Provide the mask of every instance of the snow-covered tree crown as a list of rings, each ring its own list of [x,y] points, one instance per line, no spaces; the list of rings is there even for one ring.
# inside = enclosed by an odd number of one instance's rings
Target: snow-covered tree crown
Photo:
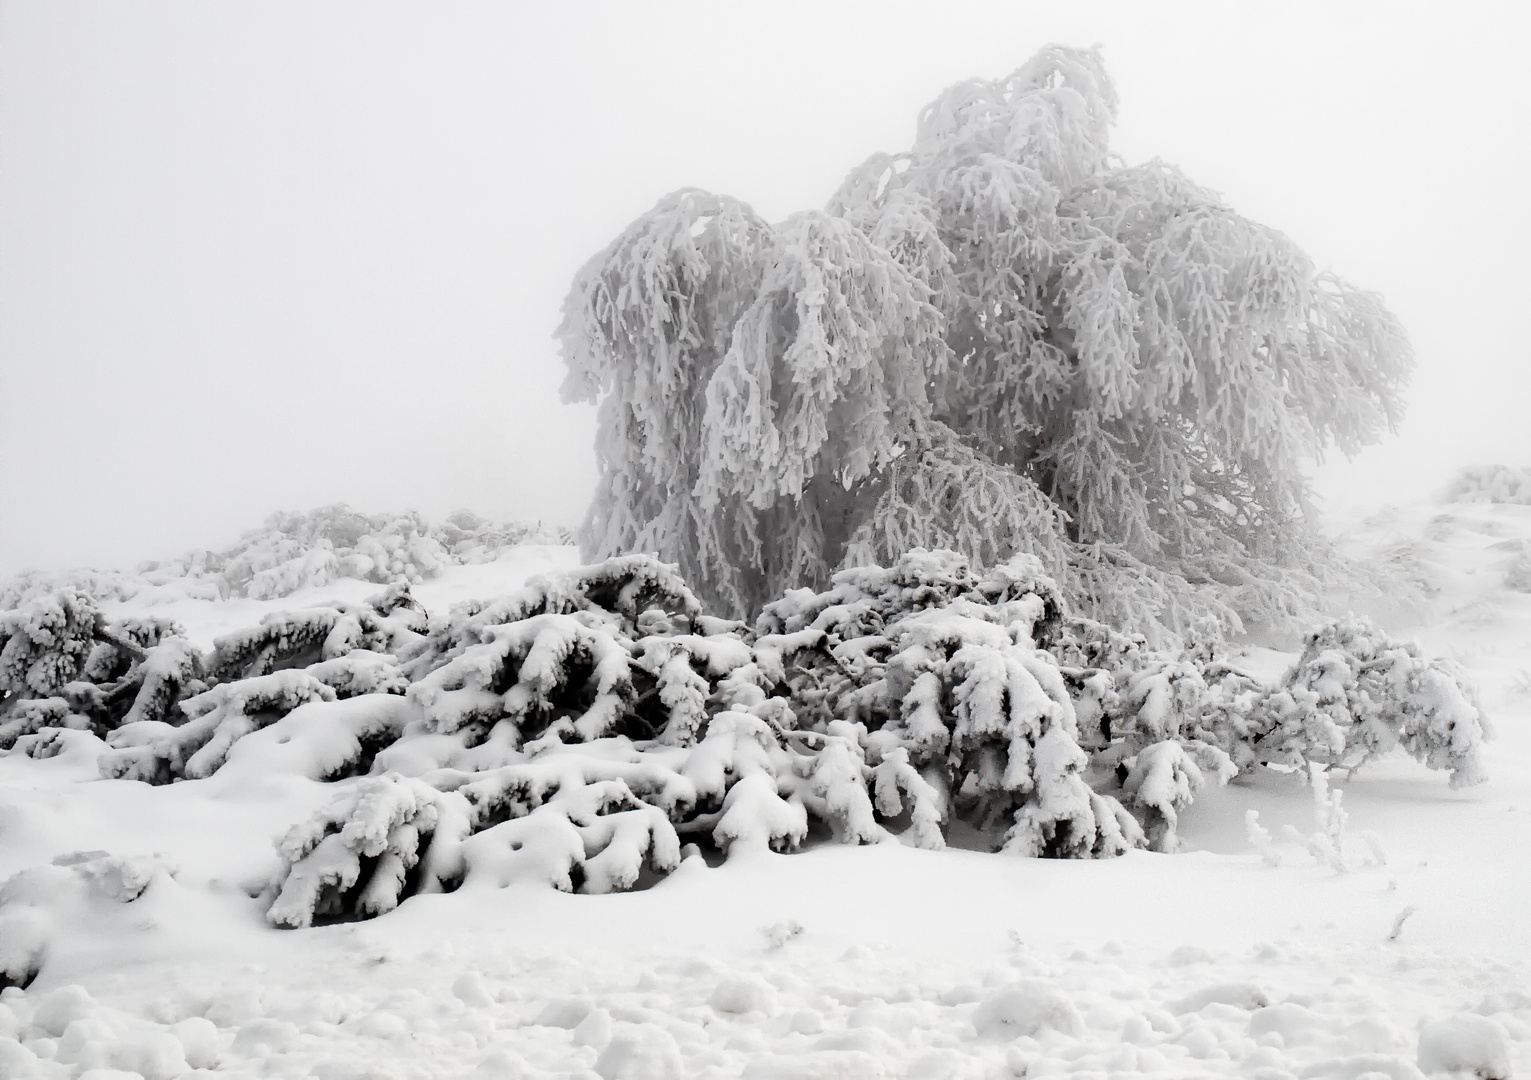
[[[1336,446],[1348,454],[1396,424],[1412,355],[1400,326],[1376,297],[1322,272],[1284,235],[1245,219],[1162,161],[1127,167],[1108,150],[1117,97],[1097,52],[1048,46],[1006,79],[956,84],[922,110],[910,151],[876,156],[852,171],[825,210],[800,213],[773,227],[737,200],[689,189],[668,196],[583,267],[571,288],[560,333],[568,401],[600,401],[600,484],[583,534],[588,556],[643,549],[677,561],[708,597],[744,614],[788,585],[822,585],[838,564],[893,559],[915,544],[950,546],[988,562],[1022,551],[1040,555],[1086,608],[1150,632],[1182,632],[1210,614],[1230,630],[1251,613],[1266,618],[1291,607],[1307,531],[1302,457]]]

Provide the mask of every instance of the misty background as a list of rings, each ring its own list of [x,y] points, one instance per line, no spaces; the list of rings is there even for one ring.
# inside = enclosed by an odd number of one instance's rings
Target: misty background
[[[1402,433],[1350,463],[1333,459],[1315,474],[1330,509],[1432,495],[1462,463],[1531,464],[1531,363],[1520,322],[1530,280],[1528,19],[1519,4],[1441,5],[708,4],[42,3],[0,2],[0,575],[28,566],[119,565],[227,543],[272,512],[343,500],[362,510],[470,508],[492,517],[578,524],[594,485],[594,407],[559,404],[558,309],[575,269],[669,190],[693,185],[741,197],[770,221],[824,202],[847,171],[873,152],[907,149],[918,110],[950,82],[1008,74],[1045,43],[1100,44],[1122,100],[1113,146],[1130,163],[1161,156],[1247,216],[1285,231],[1324,267],[1383,295],[1410,332],[1419,361]]]

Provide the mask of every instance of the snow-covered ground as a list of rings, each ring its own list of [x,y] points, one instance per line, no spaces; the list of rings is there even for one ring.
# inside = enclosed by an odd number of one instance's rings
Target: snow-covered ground
[[[372,1077],[822,1077],[1189,1076],[1399,1078],[1456,1070],[1483,1076],[1531,1075],[1531,594],[1505,587],[1508,568],[1531,547],[1531,506],[1421,503],[1337,522],[1351,554],[1393,561],[1433,592],[1426,608],[1396,604],[1371,614],[1473,672],[1498,737],[1485,748],[1489,782],[1453,792],[1445,776],[1397,756],[1335,781],[1347,813],[1343,871],[1309,853],[1302,840],[1316,830],[1313,794],[1297,774],[1268,770],[1202,795],[1180,818],[1185,852],[1060,862],[889,844],[736,855],[714,867],[696,855],[648,890],[599,897],[529,885],[413,897],[381,919],[295,931],[271,929],[253,896],[278,865],[272,839],[331,799],[323,783],[228,765],[210,778],[160,787],[98,779],[94,755],[68,751],[46,761],[0,752],[0,878],[77,853],[73,899],[53,905],[50,953],[33,985],[0,992],[0,1078],[208,1075],[345,1079]],[[375,593],[376,585],[343,582],[268,602],[141,594],[110,609],[170,615],[201,645],[270,611]],[[573,549],[524,547],[493,563],[451,567],[415,592],[432,613],[462,598],[500,594],[532,573],[578,562]],[[1247,665],[1273,675],[1292,657],[1254,649]],[[1248,810],[1275,839],[1262,854],[1245,828]],[[109,895],[143,887],[130,905]]]

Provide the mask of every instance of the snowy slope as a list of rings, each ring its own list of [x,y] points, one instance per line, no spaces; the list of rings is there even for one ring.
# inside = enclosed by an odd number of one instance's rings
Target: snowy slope
[[[1531,541],[1531,507],[1419,504],[1341,523],[1348,551],[1408,566],[1433,593],[1428,606],[1371,612],[1473,671],[1499,737],[1487,746],[1488,784],[1452,792],[1443,774],[1392,758],[1336,783],[1349,816],[1341,873],[1297,842],[1316,829],[1312,794],[1298,776],[1269,770],[1202,796],[1180,819],[1187,852],[1093,861],[1026,860],[966,851],[827,845],[794,855],[740,854],[715,867],[695,856],[647,891],[596,897],[527,886],[416,897],[376,921],[295,931],[271,930],[252,896],[277,865],[270,839],[330,799],[319,783],[230,764],[209,779],[159,787],[97,779],[93,757],[68,753],[44,761],[0,754],[0,878],[74,852],[97,852],[70,881],[94,881],[54,904],[50,954],[36,983],[0,993],[0,1076],[78,1077],[108,1067],[168,1078],[197,1065],[216,1075],[263,1077],[809,1077],[1077,1075],[1404,1077],[1455,1065],[1491,1076],[1531,1070],[1531,598],[1505,587],[1506,570]],[[571,549],[523,548],[495,563],[455,567],[415,591],[429,609],[506,590],[528,574],[577,561]],[[270,611],[377,589],[346,582],[273,602],[172,599],[154,610],[185,623],[199,644]],[[1249,842],[1247,810],[1276,838],[1274,867]],[[126,905],[103,895],[137,886],[143,895]],[[1248,661],[1269,672],[1280,658],[1261,650]]]

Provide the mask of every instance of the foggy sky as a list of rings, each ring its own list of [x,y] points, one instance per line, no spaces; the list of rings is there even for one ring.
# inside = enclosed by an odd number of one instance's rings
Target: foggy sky
[[[1428,495],[1461,462],[1531,463],[1531,369],[1521,323],[1531,277],[1531,202],[1526,196],[1531,108],[1527,23],[1518,5],[1435,5],[715,4],[27,3],[0,2],[0,576],[25,566],[118,565],[228,543],[271,511],[344,500],[363,510],[471,508],[491,516],[577,523],[594,483],[594,408],[559,405],[560,363],[551,337],[565,289],[578,266],[668,190],[694,185],[739,196],[771,221],[824,202],[847,170],[873,152],[907,149],[918,109],[956,79],[1004,76],[1046,43],[1101,44],[1123,102],[1113,145],[1129,163],[1162,156],[1251,218],[1286,231],[1322,265],[1384,296],[1409,330],[1420,360],[1401,437],[1317,475],[1332,503]]]

